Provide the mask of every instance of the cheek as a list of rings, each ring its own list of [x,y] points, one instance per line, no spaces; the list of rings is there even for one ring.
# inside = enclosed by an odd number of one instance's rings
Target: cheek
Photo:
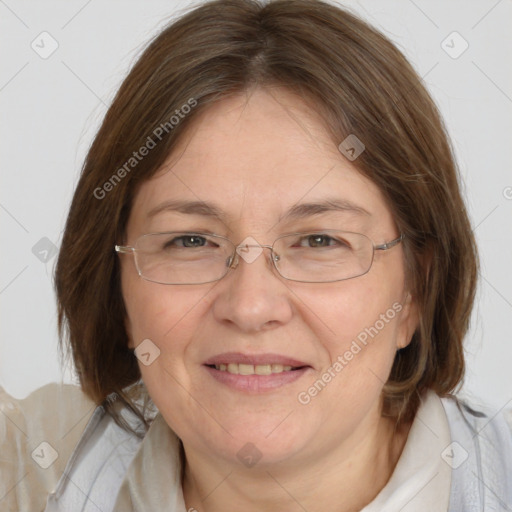
[[[322,343],[323,357],[323,366],[312,378],[301,391],[298,400],[312,416],[322,417],[325,421],[325,427],[335,439],[342,430],[347,436],[372,411],[377,415],[383,386],[388,378],[396,351],[396,338],[399,322],[401,306],[398,293],[377,293],[377,289],[371,286],[365,287],[355,283],[344,287],[317,303],[319,318],[311,314],[307,321],[317,326],[316,333]]]
[[[306,320],[311,325],[316,325],[315,331],[318,339],[322,340],[322,347],[326,354],[324,371],[338,361],[336,376],[343,374],[344,386],[350,388],[368,385],[368,378],[385,381],[391,367],[397,347],[397,337],[400,320],[400,312],[403,308],[401,302],[401,289],[397,287],[382,285],[376,286],[372,280],[363,278],[359,281],[345,282],[328,294],[323,290],[322,298],[313,303],[313,296],[301,298],[305,304],[316,304]]]
[[[132,336],[132,342],[136,345],[144,339],[149,338],[164,348],[168,338],[176,338],[175,333],[179,332],[180,339],[187,338],[187,333],[197,317],[202,313],[206,303],[204,297],[209,293],[204,287],[200,290],[189,287],[182,287],[165,285],[149,282],[140,278],[136,274],[134,277],[124,275],[122,282],[123,296],[126,307],[129,330]]]
[[[165,408],[169,395],[173,397],[173,407],[177,408],[181,404],[188,404],[189,399],[186,394],[182,396],[182,389],[192,389],[193,377],[186,367],[187,353],[199,323],[198,316],[202,316],[207,306],[204,297],[208,293],[203,286],[200,293],[192,288],[183,289],[149,282],[135,276],[135,278],[129,277],[123,282],[123,292],[128,318],[128,327],[134,348],[140,345],[145,353],[150,353],[148,364],[140,356],[138,363],[142,377],[152,398],[158,407]]]

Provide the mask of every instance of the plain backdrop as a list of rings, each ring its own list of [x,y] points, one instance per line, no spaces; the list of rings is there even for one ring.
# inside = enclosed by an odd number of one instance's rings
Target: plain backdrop
[[[181,10],[192,4],[188,1],[158,1],[96,0],[48,1],[0,0],[0,155],[0,213],[1,239],[0,266],[0,385],[17,398],[50,381],[73,381],[72,369],[60,365],[57,347],[56,313],[52,274],[68,208],[87,149],[121,81],[150,38]],[[464,192],[481,254],[481,271],[479,289],[470,332],[466,342],[468,368],[463,393],[499,408],[512,404],[512,339],[512,221],[512,38],[511,34],[512,4],[511,0],[362,0],[340,2],[380,29],[405,53],[423,79],[441,110],[453,142],[464,185]]]

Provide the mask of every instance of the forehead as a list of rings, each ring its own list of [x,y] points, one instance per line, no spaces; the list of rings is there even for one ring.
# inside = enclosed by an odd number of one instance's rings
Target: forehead
[[[353,203],[368,211],[377,218],[390,214],[378,188],[358,171],[338,150],[318,114],[296,96],[282,89],[265,90],[258,89],[248,93],[230,97],[214,104],[198,116],[160,170],[140,188],[134,203],[132,213],[137,216],[147,216],[165,202],[180,200],[213,202],[221,207],[229,218],[258,220],[283,217],[287,210],[303,202],[315,202],[327,197]]]
[[[336,144],[330,138],[318,113],[300,98],[283,88],[257,89],[231,96],[213,104],[197,117],[191,129],[182,139],[157,176],[171,169],[176,172],[189,167],[189,163],[201,166],[201,176],[206,179],[213,173],[206,171],[214,169],[217,175],[223,173],[247,182],[251,177],[256,184],[262,181],[286,181],[291,185],[304,176],[311,186],[316,185],[314,180],[326,172],[326,164],[352,171],[350,162],[341,156]],[[354,176],[360,174],[354,169]]]

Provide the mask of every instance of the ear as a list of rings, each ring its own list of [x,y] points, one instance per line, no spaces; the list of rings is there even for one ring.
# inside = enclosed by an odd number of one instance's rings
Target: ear
[[[407,347],[410,343],[414,334],[419,327],[420,315],[419,307],[416,296],[409,290],[404,290],[404,298],[402,302],[402,307],[399,330],[397,338],[397,350]],[[425,272],[425,281],[428,284],[431,267],[433,255],[433,250],[430,245],[425,247],[422,253],[419,257],[419,262]]]
[[[397,350],[402,349],[409,345],[415,332],[419,325],[419,312],[417,303],[414,296],[410,292],[406,292],[404,299],[402,302],[402,309],[400,312],[400,316],[397,340]]]

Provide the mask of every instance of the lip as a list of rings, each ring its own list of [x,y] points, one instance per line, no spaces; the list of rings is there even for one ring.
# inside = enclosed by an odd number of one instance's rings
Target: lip
[[[246,354],[235,352],[228,352],[217,355],[206,360],[203,364],[207,366],[233,363],[237,363],[257,365],[280,364],[284,366],[301,367],[312,367],[305,362],[282,355],[273,353],[255,354]]]
[[[250,393],[255,394],[274,390],[291,383],[299,379],[305,374],[312,370],[311,366],[304,362],[281,354],[270,353],[256,354],[246,354],[238,352],[227,352],[211,357],[203,363],[204,367],[215,380],[233,389]],[[232,374],[226,371],[217,370],[214,365],[226,364],[237,363],[256,365],[280,364],[284,366],[290,366],[298,369],[267,375],[257,375],[259,374],[248,375]]]
[[[259,375],[255,374],[251,375],[232,374],[226,371],[217,370],[215,367],[203,366],[216,381],[233,389],[254,394],[275,390],[293,382],[301,378],[304,374],[308,373],[313,369],[309,366],[305,366],[296,370],[285,371],[269,375]]]

